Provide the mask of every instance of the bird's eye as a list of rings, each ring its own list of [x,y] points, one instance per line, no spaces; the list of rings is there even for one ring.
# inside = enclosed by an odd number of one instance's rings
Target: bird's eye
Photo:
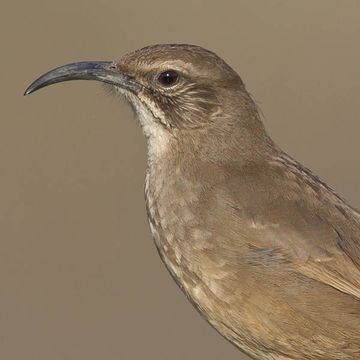
[[[179,75],[176,71],[172,70],[168,70],[159,74],[158,79],[157,79],[160,84],[165,87],[169,87],[172,86],[178,81]]]

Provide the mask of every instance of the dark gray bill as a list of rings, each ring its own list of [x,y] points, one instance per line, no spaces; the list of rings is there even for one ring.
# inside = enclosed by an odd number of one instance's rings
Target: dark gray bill
[[[60,82],[75,80],[96,80],[118,86],[134,92],[138,89],[138,84],[128,76],[116,70],[110,68],[112,62],[108,61],[87,61],[83,62],[77,62],[61,66],[46,73],[33,82],[25,91],[23,95],[27,95],[37,90],[46,86]]]

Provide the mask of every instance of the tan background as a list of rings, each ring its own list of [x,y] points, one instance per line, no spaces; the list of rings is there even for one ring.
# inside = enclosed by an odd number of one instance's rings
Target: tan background
[[[73,0],[52,1],[46,0],[6,1],[2,3],[0,18],[1,54],[0,192],[0,360],[18,360],[209,359],[246,359],[238,351],[211,329],[186,300],[163,267],[150,238],[143,202],[143,183],[145,163],[145,146],[142,135],[127,106],[105,95],[99,84],[84,82],[59,84],[23,99],[22,91],[35,77],[55,66],[78,60],[111,60],[142,46],[164,42],[186,42],[199,44],[215,51],[237,69],[262,108],[267,128],[279,144],[325,179],[356,206],[360,206],[360,176],[359,151],[360,116],[359,111],[360,81],[360,0],[296,0],[201,1]]]

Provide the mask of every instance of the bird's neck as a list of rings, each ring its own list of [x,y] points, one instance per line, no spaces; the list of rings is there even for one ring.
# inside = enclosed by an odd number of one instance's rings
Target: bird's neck
[[[274,148],[271,140],[267,135],[256,111],[252,109],[244,117],[240,115],[222,119],[212,125],[195,129],[169,129],[153,122],[148,122],[142,119],[141,123],[147,140],[148,154],[148,163],[146,179],[146,199],[149,218],[155,228],[166,217],[169,212],[175,214],[173,218],[175,225],[181,224],[188,227],[186,220],[200,203],[202,198],[206,199],[209,192],[221,183],[225,182],[231,172],[241,173],[241,168],[252,162],[262,161]],[[188,215],[180,216],[185,211]]]
[[[227,132],[213,130],[193,130],[187,133],[170,131],[166,129],[157,129],[158,133],[154,136],[154,131],[147,137],[148,153],[148,160],[145,191],[149,218],[154,220],[154,226],[160,222],[162,216],[169,212],[180,214],[183,210],[193,212],[192,207],[196,207],[201,197],[206,198],[206,192],[211,191],[226,180],[232,172],[241,173],[241,168],[247,166],[250,162],[263,161],[264,157],[272,149],[271,142],[267,137],[250,139],[231,131]],[[179,222],[186,226],[186,218],[179,218]],[[178,206],[183,208],[177,210]],[[254,147],[254,152],[250,147]]]

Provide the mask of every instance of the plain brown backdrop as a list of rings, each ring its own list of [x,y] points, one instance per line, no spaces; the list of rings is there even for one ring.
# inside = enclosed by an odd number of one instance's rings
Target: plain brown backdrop
[[[359,110],[360,82],[360,0],[334,0],[162,1],[113,0],[6,1],[2,3],[0,18],[1,57],[0,192],[0,360],[23,360],[205,359],[210,360],[247,358],[222,338],[198,315],[173,282],[161,262],[150,237],[143,200],[143,184],[145,165],[145,142],[127,105],[108,96],[98,83],[76,82],[59,84],[25,98],[21,95],[26,86],[40,74],[58,65],[79,60],[113,60],[134,49],[153,43],[180,42],[199,44],[218,53],[239,72],[262,109],[267,129],[279,145],[322,177],[355,206],[360,206],[360,175],[359,152],[360,117]]]

